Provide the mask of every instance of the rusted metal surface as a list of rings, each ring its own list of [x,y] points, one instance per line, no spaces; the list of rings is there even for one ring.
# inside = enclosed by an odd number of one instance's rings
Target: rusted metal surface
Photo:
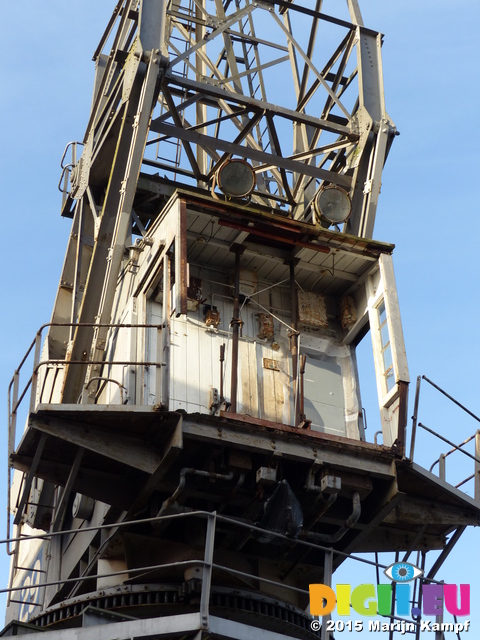
[[[187,291],[187,311],[196,311],[202,301],[202,279],[190,276]]]
[[[280,371],[279,365],[278,361],[268,358],[263,358],[263,368],[266,369],[274,371]]]
[[[275,241],[289,245],[307,248],[323,253],[330,253],[330,248],[311,242],[307,242],[300,239],[295,239],[288,235],[284,235],[271,229],[270,230],[257,227],[249,227],[245,225],[221,218],[218,223],[222,226],[230,227],[251,234],[251,235],[269,239],[271,241]]]
[[[293,425],[288,425],[281,423],[231,412],[221,411],[219,416],[228,423],[234,424],[236,423],[244,425],[248,428],[255,429],[256,426],[264,427],[269,430],[277,431],[284,434],[295,434],[296,438],[312,442],[327,442],[339,447],[354,451],[362,451],[367,456],[377,456],[381,459],[384,455],[391,460],[395,458],[390,448],[363,441],[356,441],[352,439],[327,433],[316,431],[310,431],[300,430]],[[204,420],[208,420],[207,415]]]
[[[257,337],[262,340],[269,340],[273,339],[274,335],[274,327],[273,318],[270,314],[264,313],[258,313],[258,330]]]
[[[298,321],[300,325],[316,329],[323,328],[328,328],[329,324],[328,321],[325,297],[319,294],[298,290],[297,293],[298,315]]]
[[[395,448],[398,455],[403,458],[405,456],[406,438],[406,430],[408,415],[408,383],[400,381],[398,382],[399,390],[398,423],[398,428],[397,439],[395,444]]]
[[[348,330],[352,328],[355,324],[358,318],[356,306],[354,298],[351,296],[343,296],[340,301],[340,312],[341,324],[342,328]]]
[[[231,249],[235,252],[234,291],[234,303],[233,316],[231,321],[232,331],[232,354],[231,377],[231,395],[230,400],[232,413],[236,413],[237,409],[238,364],[239,337],[240,329],[240,305],[239,301],[240,289],[240,257],[243,252],[242,248],[237,245]]]
[[[191,206],[200,210],[208,211],[220,217],[222,213],[228,215],[221,220],[237,220],[239,224],[252,223],[257,224],[262,223],[264,228],[272,226],[287,233],[300,240],[303,236],[313,240],[317,240],[318,244],[313,244],[312,248],[317,250],[326,249],[345,250],[350,254],[376,258],[382,253],[392,254],[395,245],[339,232],[329,229],[323,229],[311,223],[300,220],[294,220],[273,214],[268,210],[258,207],[253,204],[240,212],[234,204],[220,201],[215,201],[196,192],[189,191],[182,186],[178,191],[178,197],[188,194],[188,199]]]
[[[206,311],[205,320],[205,325],[208,327],[213,327],[215,328],[219,326],[221,322],[220,314],[218,310],[214,309],[209,309]]]
[[[296,280],[295,262],[292,258],[289,263],[289,281],[291,312],[291,332],[289,333],[290,349],[292,356],[292,375],[293,397],[294,410],[295,414],[294,419],[295,424],[299,423],[298,414],[298,394],[299,390],[298,385],[298,342],[299,334],[297,329],[298,315],[297,297],[296,293],[297,289]]]
[[[224,400],[224,372],[225,350],[225,343],[223,343],[220,347],[220,402],[222,403]]]

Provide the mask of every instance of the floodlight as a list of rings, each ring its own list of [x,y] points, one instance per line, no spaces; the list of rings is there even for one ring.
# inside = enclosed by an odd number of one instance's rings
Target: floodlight
[[[217,170],[216,181],[221,191],[229,198],[244,198],[249,196],[255,187],[256,179],[253,169],[245,160],[238,159],[228,160]]]
[[[344,222],[349,218],[351,211],[351,202],[349,196],[346,191],[335,185],[331,185],[320,188],[316,196],[314,202],[314,206],[318,223],[325,223],[337,225]]]

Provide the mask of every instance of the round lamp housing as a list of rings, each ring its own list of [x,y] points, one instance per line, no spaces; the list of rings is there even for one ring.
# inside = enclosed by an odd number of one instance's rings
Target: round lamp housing
[[[315,197],[314,204],[317,220],[320,224],[325,223],[337,225],[345,222],[349,217],[351,213],[351,202],[349,196],[346,191],[339,187],[334,185],[330,185],[321,188]]]
[[[219,188],[228,198],[246,198],[251,194],[255,187],[256,181],[255,173],[250,164],[243,160],[238,159],[228,160],[217,170],[216,180]]]

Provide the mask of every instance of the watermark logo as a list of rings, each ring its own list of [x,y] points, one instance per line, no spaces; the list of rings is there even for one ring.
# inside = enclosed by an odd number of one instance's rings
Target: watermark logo
[[[323,617],[328,616],[335,610],[340,618],[352,616],[353,612],[366,617],[384,616],[389,617],[393,615],[402,618],[411,616],[415,621],[412,625],[421,624],[423,630],[428,631],[439,625],[443,625],[441,630],[450,630],[450,623],[432,623],[422,621],[423,616],[442,616],[445,611],[454,616],[468,616],[470,612],[470,584],[452,584],[424,583],[421,588],[421,608],[412,606],[411,582],[422,577],[424,573],[419,567],[407,562],[397,562],[386,568],[384,572],[391,582],[384,584],[361,584],[354,587],[349,584],[337,584],[335,592],[330,586],[322,584],[313,584],[309,585],[310,597],[310,611],[313,616]],[[398,630],[395,625],[402,624],[404,629],[408,621],[396,621],[391,624],[370,621],[369,629],[373,631],[378,630]],[[345,623],[341,620],[328,622],[337,625],[330,630],[343,630],[338,627],[360,630],[358,620],[354,624]],[[468,630],[469,620],[462,624],[455,623],[454,631]]]
[[[384,574],[392,581],[399,583],[409,582],[423,576],[424,572],[414,565],[406,562],[399,563],[395,563],[391,565],[384,570]]]

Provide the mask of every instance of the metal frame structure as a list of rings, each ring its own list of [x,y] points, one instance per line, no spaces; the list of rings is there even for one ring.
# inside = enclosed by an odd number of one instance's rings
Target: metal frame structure
[[[307,583],[331,580],[333,571],[354,552],[418,553],[424,566],[426,550],[440,549],[440,557],[427,577],[431,581],[466,526],[479,523],[479,437],[475,456],[475,499],[446,482],[442,457],[439,478],[413,462],[416,416],[409,458],[405,452],[409,376],[391,256],[393,245],[372,240],[382,169],[396,131],[387,113],[383,92],[380,34],[364,27],[357,0],[337,4],[334,15],[325,14],[323,0],[119,0],[94,56],[96,72],[91,114],[83,141],[68,144],[61,161],[62,215],[74,220],[51,321],[42,327],[13,377],[9,392],[9,486],[16,533],[7,535],[12,564],[6,635],[41,632],[43,640],[77,638],[275,639],[282,637],[330,640],[325,623],[317,634],[309,628]],[[382,428],[382,444],[366,440],[355,352],[358,342],[371,332]],[[314,215],[317,195],[338,189],[349,205],[341,227]],[[249,171],[248,188],[229,191],[218,176],[232,166]],[[24,435],[17,437],[17,421],[30,388]],[[20,382],[32,359],[32,376]]]
[[[99,324],[109,323],[115,287],[126,240],[132,229],[146,235],[152,217],[135,211],[136,184],[142,165],[165,171],[166,175],[204,187],[210,184],[218,167],[235,154],[252,162],[258,183],[251,199],[278,214],[303,219],[311,215],[312,201],[321,183],[340,185],[349,191],[353,210],[345,229],[356,236],[371,238],[383,166],[395,129],[385,112],[380,51],[381,35],[363,27],[356,0],[347,2],[351,23],[321,13],[320,0],[314,9],[288,2],[220,2],[194,2],[141,2],[130,0],[119,2],[94,57],[97,68],[93,106],[83,143],[83,153],[69,174],[71,188],[65,198],[62,214],[75,217],[53,318],[54,322],[77,321],[82,324],[98,319]],[[100,358],[106,332],[101,329],[72,338],[70,359],[79,360],[92,350],[94,360]],[[335,49],[317,53],[316,40],[320,27],[334,27],[340,42]],[[63,396],[66,401],[75,401],[81,370],[67,372]],[[284,86],[288,77],[295,88],[293,96]],[[64,331],[50,341],[64,344]],[[103,52],[109,39],[114,38],[109,54]],[[169,161],[163,159],[170,148],[175,150]],[[265,68],[276,68],[267,80]],[[301,41],[307,27],[308,45]],[[257,30],[271,39],[257,37]],[[282,77],[282,87],[279,93],[278,77]]]
[[[252,629],[247,625],[233,619],[227,620],[222,616],[218,617],[219,607],[232,606],[234,600],[239,609],[253,606],[258,616],[272,615],[271,610],[285,606],[280,602],[260,595],[255,603],[246,591],[236,590],[229,601],[228,592],[212,588],[212,574],[215,569],[225,571],[246,581],[256,580],[256,576],[214,563],[214,543],[217,527],[242,528],[252,534],[268,535],[278,540],[288,540],[285,536],[234,520],[213,512],[191,512],[182,514],[166,515],[128,522],[118,523],[117,527],[141,526],[146,523],[161,525],[164,521],[181,520],[186,521],[205,520],[207,524],[205,535],[203,558],[179,563],[186,568],[191,568],[196,576],[196,584],[191,586],[200,597],[191,612],[180,615],[154,617],[147,620],[134,618],[125,613],[109,613],[113,603],[131,608],[142,599],[139,595],[144,592],[144,604],[159,602],[158,585],[149,585],[149,593],[145,594],[144,586],[125,586],[105,589],[94,596],[73,597],[45,611],[30,625],[13,624],[10,629],[20,631],[28,628],[30,636],[38,629],[38,637],[49,639],[48,626],[81,614],[84,629],[62,630],[63,637],[91,638],[91,626],[95,627],[96,636],[108,640],[115,638],[171,637],[176,634],[182,634],[186,638],[204,638],[202,630],[209,633],[206,637],[231,637],[237,640],[251,637]],[[422,580],[423,584],[436,583],[435,577],[465,529],[460,527]],[[293,607],[286,607],[283,612],[282,627],[295,625],[308,630],[311,618]],[[310,550],[322,550],[334,566],[334,557],[347,555],[329,547],[306,541],[299,540],[298,545],[306,552]],[[378,582],[380,570],[386,569],[387,565],[380,563],[377,553],[374,561],[348,554],[349,558],[375,570]],[[88,533],[88,529],[66,531],[19,538],[13,542],[22,543],[41,538],[46,539],[70,533]],[[284,633],[256,627],[255,637],[276,638],[284,637]],[[164,564],[141,567],[131,573],[150,573],[169,567]],[[391,615],[384,618],[392,624],[406,622],[392,611]],[[7,590],[14,600],[17,592],[25,593],[25,587],[14,587]],[[425,569],[426,553],[418,554],[417,564]],[[420,638],[420,621],[413,621],[415,638]],[[420,591],[415,591],[412,604],[421,605]],[[97,576],[97,578],[114,577],[122,574],[118,571]],[[265,578],[264,581],[285,589],[285,585]],[[409,562],[411,550],[404,554],[401,562]],[[332,571],[325,578],[325,584],[332,585]],[[320,636],[322,640],[328,637],[324,623]],[[75,582],[87,581],[89,576],[80,576]],[[42,583],[41,590],[57,583]],[[110,529],[108,524],[95,530]],[[287,585],[287,590],[302,591]],[[178,567],[178,562],[171,565]]]

